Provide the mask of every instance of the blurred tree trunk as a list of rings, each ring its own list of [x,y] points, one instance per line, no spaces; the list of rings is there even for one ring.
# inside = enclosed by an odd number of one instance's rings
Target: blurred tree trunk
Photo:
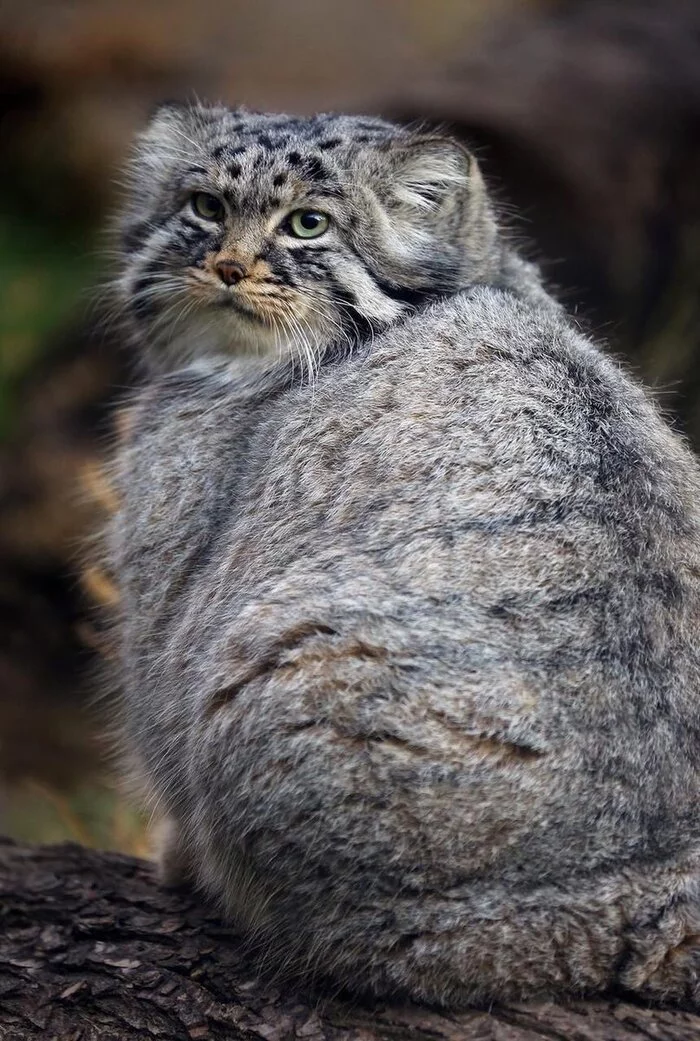
[[[548,1038],[560,1041],[639,1041],[652,1037],[675,1041],[696,1041],[700,1034],[700,1017],[681,1011],[656,1010],[616,1001],[515,1005],[445,1016],[419,1007],[363,1006],[338,1000],[308,1000],[283,984],[262,983],[252,970],[239,939],[192,895],[166,891],[155,885],[149,865],[122,855],[96,852],[75,845],[24,847],[0,839],[0,887],[3,921],[0,937],[0,1038],[9,1041],[143,1041],[159,1038],[169,1041],[260,1041],[331,1041],[534,1041]]]

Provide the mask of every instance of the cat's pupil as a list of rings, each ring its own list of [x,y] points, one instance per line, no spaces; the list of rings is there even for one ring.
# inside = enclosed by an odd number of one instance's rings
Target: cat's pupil
[[[311,212],[307,212],[300,216],[299,222],[304,229],[311,231],[317,229],[323,218],[319,213]]]

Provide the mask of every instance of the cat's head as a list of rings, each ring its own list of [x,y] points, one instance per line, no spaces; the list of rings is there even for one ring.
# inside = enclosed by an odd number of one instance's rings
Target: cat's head
[[[328,115],[300,118],[197,105],[164,105],[138,140],[128,172],[128,195],[120,223],[122,268],[118,284],[119,300],[156,366],[168,367],[209,351],[292,351],[311,362],[330,342],[343,345],[387,326],[421,303],[488,277],[495,253],[496,228],[475,159],[450,138],[413,132],[378,119]]]

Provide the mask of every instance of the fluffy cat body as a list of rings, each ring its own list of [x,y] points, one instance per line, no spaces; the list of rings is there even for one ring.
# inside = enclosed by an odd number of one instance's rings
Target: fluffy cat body
[[[110,558],[122,596],[118,628],[124,745],[169,824],[163,866],[208,890],[277,970],[361,992],[463,1006],[476,1000],[588,993],[622,986],[650,998],[699,1002],[700,773],[700,475],[696,462],[637,387],[577,331],[542,290],[534,272],[487,234],[489,268],[464,289],[481,262],[464,257],[450,295],[437,291],[382,326],[375,309],[349,357],[327,351],[313,388],[294,379],[290,353],[279,362],[214,358],[154,378],[136,399],[116,462],[121,505],[110,532]],[[442,221],[447,211],[434,194],[431,213]],[[451,217],[457,242],[466,230]]]

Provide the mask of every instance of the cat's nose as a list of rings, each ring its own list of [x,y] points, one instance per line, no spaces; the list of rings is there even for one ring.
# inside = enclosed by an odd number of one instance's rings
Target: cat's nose
[[[221,280],[227,285],[233,285],[245,278],[247,273],[245,268],[239,263],[227,260],[222,260],[215,263],[216,270]]]

